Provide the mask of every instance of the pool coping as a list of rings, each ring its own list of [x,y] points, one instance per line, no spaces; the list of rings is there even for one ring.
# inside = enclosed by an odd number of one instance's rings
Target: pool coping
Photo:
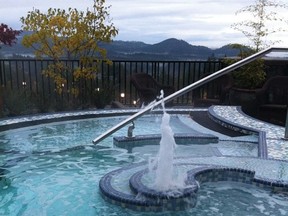
[[[250,133],[254,134],[258,134],[259,150],[259,155],[261,158],[274,159],[281,159],[281,154],[283,154],[281,146],[288,145],[288,140],[284,140],[284,133],[285,129],[284,127],[265,122],[254,118],[246,114],[242,111],[240,106],[212,106],[208,108],[208,113],[212,120],[214,120],[223,126],[228,127],[233,130],[240,131],[242,130],[243,132],[248,134]]]
[[[201,111],[208,111],[208,116],[214,121],[218,123],[222,126],[237,131],[247,134],[254,134],[258,136],[258,156],[261,158],[268,158],[268,153],[269,142],[274,142],[275,138],[273,136],[280,126],[276,126],[253,118],[249,116],[242,112],[241,107],[237,106],[212,106],[208,108],[193,108],[195,107],[187,108],[179,107],[167,108],[166,111],[171,114],[177,113],[182,114],[189,114],[190,112]],[[32,115],[0,119],[0,132],[2,131],[24,127],[34,126],[39,124],[84,119],[106,117],[110,117],[122,115],[131,115],[141,110],[137,108],[130,108],[128,109],[111,109],[78,111],[64,112]],[[243,118],[248,119],[256,123],[254,124],[261,124],[261,127],[268,125],[266,131],[260,129],[256,129],[235,121],[228,118],[231,116],[238,116],[238,118]],[[156,108],[150,112],[158,114],[163,113],[163,111],[161,108]],[[226,114],[219,112],[219,108],[225,110]],[[274,130],[273,132],[269,134],[270,127]],[[227,113],[231,115],[227,117]],[[279,131],[276,137],[279,136]],[[280,140],[282,142],[286,141]]]
[[[13,117],[9,117],[0,119],[0,132],[6,130],[32,126],[40,124],[57,122],[73,120],[87,119],[91,118],[102,117],[110,117],[122,115],[131,115],[136,113],[141,109],[137,108],[128,108],[124,109],[100,109],[94,110],[76,111],[49,113],[38,114]],[[196,109],[194,108],[176,108],[178,109],[166,108],[167,112],[174,114],[178,113],[181,114],[186,114]],[[153,113],[159,114],[164,112],[162,109],[155,108],[156,109],[150,111]],[[195,110],[208,110],[200,108]]]
[[[257,174],[259,170],[257,167],[249,168],[249,163],[253,163],[254,160],[262,160],[267,161],[266,159],[248,158],[246,166],[231,166],[223,165],[211,162],[210,157],[202,157],[205,159],[198,163],[197,158],[192,159],[184,158],[178,158],[174,165],[174,166],[189,165],[197,165],[197,167],[188,170],[187,173],[186,185],[191,188],[188,190],[181,190],[178,197],[169,197],[170,193],[157,191],[144,184],[141,180],[144,175],[147,174],[147,164],[144,162],[132,164],[110,172],[104,175],[99,182],[99,186],[101,194],[105,200],[113,204],[119,205],[122,207],[131,209],[135,211],[159,212],[160,211],[174,211],[183,210],[186,208],[193,208],[197,202],[197,192],[201,184],[209,182],[237,182],[255,186],[261,189],[270,191],[273,193],[282,193],[287,197],[288,189],[288,181],[285,181],[267,178]],[[141,170],[133,174],[128,174],[130,175],[128,184],[132,190],[129,193],[120,191],[114,188],[112,182],[121,173],[141,166]],[[182,200],[188,197],[191,202],[189,206]],[[223,160],[228,160],[232,157],[222,157]],[[240,161],[244,158],[236,158]],[[141,195],[141,199],[138,198],[139,194]]]
[[[220,107],[218,106],[212,106],[208,108],[208,115],[210,119],[214,121],[220,125],[229,129],[232,130],[245,134],[253,134],[258,136],[258,157],[266,159],[268,158],[267,144],[266,139],[266,132],[243,125],[238,124],[227,119],[219,115],[214,111],[215,107]],[[246,117],[248,117],[249,116],[242,112],[241,107],[236,107],[237,112],[242,113],[240,114]],[[257,118],[253,120],[257,121]]]
[[[261,163],[261,160],[273,163],[277,163],[277,173],[281,168],[281,164],[288,164],[288,160],[269,159],[268,157],[267,144],[268,146],[267,140],[272,139],[276,139],[266,131],[272,127],[278,129],[276,126],[266,123],[267,128],[262,128],[252,127],[248,124],[240,124],[225,116],[225,114],[221,113],[221,109],[224,110],[232,115],[241,115],[241,117],[255,121],[258,121],[246,115],[242,112],[240,107],[230,106],[213,106],[208,109],[197,109],[193,108],[189,109],[167,109],[167,112],[172,113],[179,113],[186,114],[193,111],[208,111],[209,117],[221,125],[236,130],[249,134],[254,134],[258,136],[258,158],[238,157],[217,156],[213,157],[215,161],[211,160],[211,157],[208,158],[202,157],[203,161],[200,168],[196,168],[189,171],[189,181],[193,181],[195,180],[205,182],[205,180],[210,181],[220,179],[227,178],[224,173],[228,171],[233,173],[236,175],[227,180],[245,182],[247,177],[242,178],[243,173],[251,175],[253,174],[253,181],[248,179],[248,181],[261,188],[267,188],[277,192],[288,192],[288,181],[277,180],[277,176],[273,179],[268,178],[269,175],[263,177],[255,176],[255,171],[246,167],[245,163],[238,167],[219,165],[217,163],[225,159],[227,160],[232,159],[240,162],[243,161],[255,160]],[[140,110],[137,109],[120,109],[114,110],[99,110],[85,111],[69,112],[49,114],[17,117],[4,119],[0,120],[0,131],[36,125],[39,124],[63,121],[103,117],[110,117],[122,115],[130,115]],[[133,164],[127,167],[124,167],[106,174],[100,181],[99,184],[101,193],[106,200],[124,207],[132,208],[133,210],[150,211],[163,211],[163,207],[157,203],[150,202],[142,203],[134,200],[134,196],[126,195],[122,196],[121,193],[113,188],[109,182],[118,173],[126,170],[130,167],[139,166],[139,164]],[[168,208],[170,210],[178,210],[178,206],[171,203]],[[187,134],[183,135],[178,136],[186,139],[191,137]],[[164,111],[160,110],[153,110],[153,113],[161,113]],[[139,139],[141,140],[150,139],[144,136]],[[155,138],[159,139],[158,134]],[[259,121],[260,122],[262,127],[263,122]],[[287,175],[284,173],[285,179]]]

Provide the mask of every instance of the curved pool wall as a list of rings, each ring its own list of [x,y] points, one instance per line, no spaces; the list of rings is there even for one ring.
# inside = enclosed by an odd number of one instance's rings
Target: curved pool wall
[[[177,166],[186,165],[187,179],[187,183],[192,189],[185,191],[177,198],[165,199],[165,194],[160,196],[159,193],[142,184],[141,179],[145,176],[147,165],[146,163],[136,164],[129,165],[106,174],[100,181],[99,185],[101,193],[105,199],[115,204],[135,210],[146,211],[181,210],[187,208],[187,202],[184,200],[188,197],[190,201],[189,207],[196,206],[198,187],[196,181],[200,183],[206,182],[223,181],[236,181],[254,185],[258,187],[268,189],[274,192],[287,192],[288,186],[288,166],[287,162],[288,142],[282,139],[284,135],[284,128],[262,122],[245,115],[241,111],[240,107],[230,107],[214,106],[207,109],[197,109],[200,111],[208,111],[210,118],[225,127],[248,134],[253,134],[257,136],[258,150],[258,158],[244,157],[231,157],[223,156],[188,158],[187,157],[177,158],[175,164]],[[130,115],[138,111],[133,109],[129,110],[113,110],[74,112],[31,116],[15,118],[4,119],[0,121],[0,131],[51,122],[100,117],[123,115]],[[132,187],[131,192],[127,194],[114,188],[113,180],[129,170],[133,170],[125,178],[129,179],[127,183]],[[132,138],[133,142],[140,142],[148,140],[156,142],[159,138],[157,134],[152,136],[141,136]],[[192,140],[195,138],[186,133],[178,136],[178,141],[185,143],[188,139]],[[167,109],[168,112],[181,113],[188,113],[198,110],[192,109],[175,109],[171,110]],[[132,140],[124,137],[118,137],[113,141],[127,145]],[[145,191],[149,191],[148,195],[149,200],[137,197],[139,191],[145,194]],[[150,197],[156,195],[163,197],[162,202],[156,202]],[[223,138],[220,134],[217,139],[227,139],[227,137]],[[205,138],[215,139],[214,135]],[[196,125],[201,129],[206,130],[200,126]]]
[[[249,134],[259,134],[258,141],[260,142],[261,148],[259,153],[261,157],[271,159],[280,159],[287,158],[288,152],[288,141],[283,139],[285,132],[285,128],[280,126],[268,123],[251,117],[243,113],[240,107],[234,106],[211,106],[208,111],[209,115],[212,119],[220,124],[225,127],[238,131],[242,131]]]
[[[171,191],[173,195],[173,189],[170,191],[160,192],[150,187],[142,181],[144,175],[147,174],[147,163],[136,164],[115,170],[107,174],[101,179],[99,184],[100,190],[105,200],[113,204],[117,205],[137,211],[177,211],[195,207],[197,203],[197,192],[203,183],[212,182],[232,181],[252,185],[264,190],[268,190],[273,193],[287,194],[288,190],[288,183],[287,175],[285,179],[271,175],[269,170],[264,174],[262,171],[263,167],[269,168],[276,171],[278,167],[277,161],[272,161],[253,158],[245,158],[221,157],[221,159],[213,157],[205,158],[189,158],[177,158],[175,162],[175,166],[185,166],[185,172],[187,172],[187,178],[186,180],[187,188],[183,189],[175,189],[177,196],[170,196]],[[117,179],[122,178],[126,171],[125,179],[128,179],[127,186],[124,191],[118,188],[112,183]],[[282,162],[284,166],[288,166],[288,162]],[[244,160],[245,166],[241,165]],[[126,190],[129,186],[131,190]],[[139,199],[139,194],[141,195]]]
[[[197,202],[197,192],[202,183],[209,182],[230,181],[243,183],[255,186],[276,193],[281,193],[286,194],[288,191],[288,163],[284,160],[273,160],[268,158],[266,135],[268,129],[273,129],[273,134],[277,133],[281,134],[283,128],[258,121],[258,128],[256,123],[257,119],[252,119],[243,113],[239,107],[217,107],[209,107],[208,112],[211,119],[224,127],[249,135],[254,135],[258,137],[258,158],[244,157],[228,157],[222,156],[218,157],[194,158],[185,157],[176,159],[175,166],[185,165],[187,175],[186,183],[189,190],[178,191],[178,197],[170,197],[171,190],[164,194],[145,185],[142,180],[144,175],[147,175],[147,164],[134,165],[119,169],[105,175],[101,180],[99,184],[100,190],[104,198],[111,203],[120,205],[124,207],[139,211],[163,211],[168,210],[176,211],[194,207]],[[142,135],[144,136],[126,137],[113,137],[114,146],[127,149],[130,153],[134,147],[156,145],[160,140],[159,135]],[[217,143],[220,137],[199,133],[198,135],[180,134],[175,134],[174,136],[176,143],[181,145],[197,143],[202,144],[213,143]],[[126,191],[117,190],[112,183],[115,179],[120,178],[119,175],[126,172],[130,173],[124,178],[128,179],[126,188],[130,187],[130,191]],[[219,115],[225,110],[226,115],[227,109],[231,111],[230,114],[235,117],[235,113],[239,114],[237,118],[241,117],[243,122],[253,123],[256,128],[252,128],[238,123],[233,119],[228,119]]]

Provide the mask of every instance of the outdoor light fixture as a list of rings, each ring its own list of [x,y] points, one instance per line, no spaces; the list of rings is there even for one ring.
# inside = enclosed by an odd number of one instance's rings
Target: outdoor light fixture
[[[120,102],[123,103],[124,103],[125,93],[121,92],[123,93],[120,93]]]

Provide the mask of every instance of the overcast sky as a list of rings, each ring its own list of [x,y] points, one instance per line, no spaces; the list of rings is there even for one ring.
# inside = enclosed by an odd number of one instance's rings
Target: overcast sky
[[[241,16],[236,16],[235,12],[239,9],[251,4],[252,0],[106,0],[106,5],[111,5],[110,16],[115,26],[119,29],[119,33],[115,40],[136,41],[142,41],[146,43],[153,44],[157,43],[169,38],[173,38],[182,39],[193,45],[203,45],[212,48],[220,47],[229,43],[239,43],[248,44],[247,40],[242,34],[231,28],[231,25],[241,19]],[[36,8],[45,13],[49,7],[64,9],[70,7],[85,10],[93,4],[91,0],[0,0],[0,23],[5,23],[15,29],[21,29],[20,16],[27,16],[27,12]],[[281,40],[283,42],[276,44],[288,47],[288,32],[275,34],[271,40]],[[288,21],[288,15],[287,11],[278,9],[278,14],[285,17]],[[288,26],[285,27],[288,31]]]

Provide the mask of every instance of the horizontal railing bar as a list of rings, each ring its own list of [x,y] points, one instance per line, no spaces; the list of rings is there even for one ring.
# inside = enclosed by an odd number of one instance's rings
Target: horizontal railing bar
[[[153,108],[159,105],[164,101],[164,103],[173,100],[173,99],[182,95],[204,84],[217,78],[230,72],[251,62],[267,54],[268,53],[276,51],[279,52],[287,52],[288,48],[281,48],[271,47],[259,52],[252,55],[239,61],[220,70],[197,81],[179,90],[168,96],[163,98],[163,100],[158,101],[154,101],[147,106],[143,109],[116,125],[99,136],[92,141],[95,145],[96,144],[112,134],[132,121],[148,112],[149,111]]]
[[[157,63],[190,63],[188,62],[195,63],[204,63],[208,61],[206,60],[147,60],[149,61],[145,60],[115,60],[111,59],[112,62],[118,62],[123,63],[127,62],[137,63],[135,62],[146,63],[152,63],[150,62]],[[0,58],[0,61],[32,61],[30,62],[37,61],[35,62],[41,61],[45,62],[46,61],[52,62],[55,60],[49,58],[45,59],[45,58],[40,60],[35,58],[26,59],[12,58]],[[72,62],[76,61],[78,62],[81,60],[77,59],[61,59],[60,57],[59,61],[63,61],[63,62],[67,61],[68,62]],[[211,60],[208,62],[219,62],[219,60]]]

